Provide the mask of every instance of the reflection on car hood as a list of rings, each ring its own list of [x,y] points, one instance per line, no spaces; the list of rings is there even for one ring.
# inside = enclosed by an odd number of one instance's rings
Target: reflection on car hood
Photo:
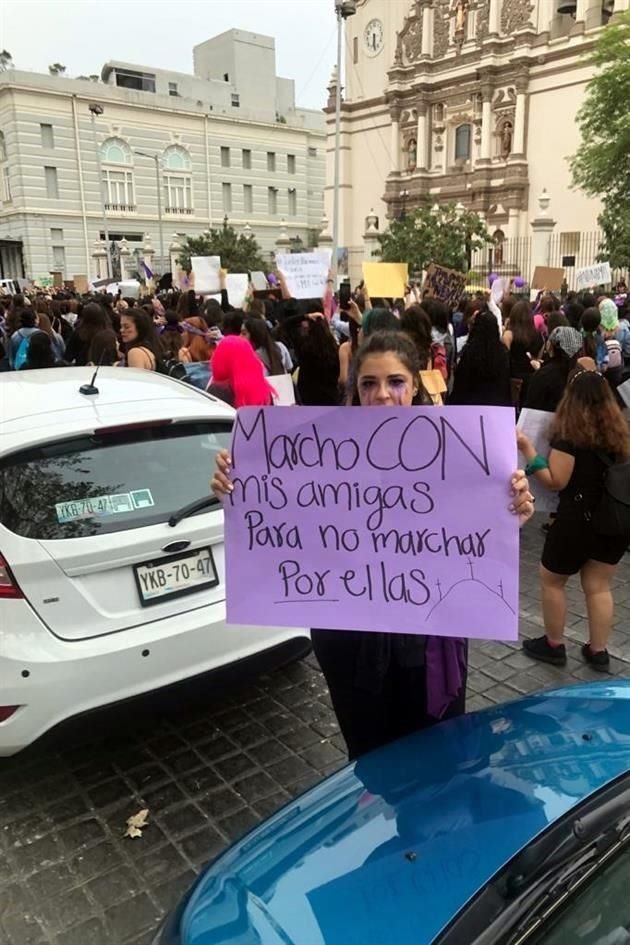
[[[179,931],[184,945],[428,945],[451,918],[488,879],[537,834],[606,783],[630,769],[630,681],[582,684],[554,690],[456,719],[378,750],[333,776],[276,814],[221,856],[202,874],[182,914]]]

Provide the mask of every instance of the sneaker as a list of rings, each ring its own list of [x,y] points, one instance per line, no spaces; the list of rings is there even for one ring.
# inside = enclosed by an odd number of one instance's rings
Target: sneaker
[[[566,648],[564,644],[556,646],[550,645],[546,636],[542,636],[534,639],[525,639],[522,644],[523,651],[532,658],[537,660],[559,666],[565,666],[567,661]]]
[[[592,651],[589,643],[583,645],[582,650],[582,654],[586,662],[589,663],[594,670],[608,673],[610,661],[609,655],[607,650],[595,652]]]

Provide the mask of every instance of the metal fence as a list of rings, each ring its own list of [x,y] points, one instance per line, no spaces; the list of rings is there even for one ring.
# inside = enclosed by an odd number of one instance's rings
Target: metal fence
[[[603,235],[600,230],[589,232],[561,233],[551,235],[549,251],[549,266],[563,269],[565,281],[569,290],[576,289],[576,270],[582,268],[590,266],[599,261],[601,250]],[[612,282],[613,286],[622,279],[628,280],[628,269],[624,268],[612,269]]]
[[[510,277],[523,276],[528,282],[531,275],[532,242],[530,237],[522,238],[505,239],[493,245],[487,245],[472,254],[471,263],[471,272],[473,280],[477,275],[482,285],[487,285],[487,278],[490,273],[496,273],[500,276]]]

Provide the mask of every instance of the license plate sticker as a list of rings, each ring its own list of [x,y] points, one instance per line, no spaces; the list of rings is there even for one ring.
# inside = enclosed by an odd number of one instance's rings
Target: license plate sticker
[[[141,604],[147,606],[197,591],[217,586],[219,582],[211,550],[208,546],[194,551],[162,558],[134,566],[134,573]]]
[[[55,510],[58,522],[63,524],[84,519],[95,518],[131,512],[156,505],[150,489],[141,489],[126,493],[110,494],[83,498],[55,504]]]

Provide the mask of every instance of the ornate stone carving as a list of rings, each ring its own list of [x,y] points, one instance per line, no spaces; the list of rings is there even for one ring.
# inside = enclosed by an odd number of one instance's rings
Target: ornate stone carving
[[[510,36],[517,30],[530,25],[530,18],[534,7],[529,0],[503,0],[501,15],[501,30],[504,35]]]
[[[481,0],[477,8],[476,31],[476,38],[479,43],[488,35],[489,31],[490,4],[489,0]]]
[[[410,63],[416,61],[420,58],[422,51],[422,45],[423,23],[422,10],[418,0],[412,6],[410,12],[406,18],[403,28],[399,35],[404,53],[404,58]]]
[[[437,0],[434,10],[434,35],[433,50],[434,58],[442,58],[446,53],[448,48],[450,27],[449,6],[448,0]]]

